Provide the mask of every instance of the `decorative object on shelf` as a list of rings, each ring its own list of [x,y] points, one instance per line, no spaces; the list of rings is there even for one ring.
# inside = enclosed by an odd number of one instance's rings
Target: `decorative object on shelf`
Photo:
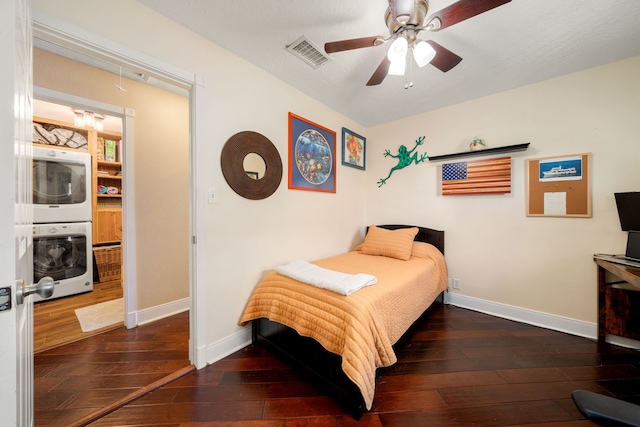
[[[417,147],[423,144],[426,136],[421,136],[415,141],[416,145],[411,150],[407,150],[406,146],[402,145],[399,147],[397,155],[392,155],[388,149],[385,150],[384,157],[392,157],[398,159],[398,164],[391,169],[387,177],[379,180],[377,183],[379,188],[386,183],[386,181],[390,178],[394,171],[402,169],[413,164],[418,164],[425,161],[429,156],[426,152],[420,155],[415,151]]]
[[[526,173],[527,183],[526,187],[527,193],[527,216],[578,217],[591,217],[591,185],[590,181],[591,153],[581,153],[572,155],[534,159],[528,160]]]
[[[74,125],[81,128],[90,127],[94,129],[99,132],[104,131],[104,115],[84,110],[71,108],[74,114]]]
[[[64,128],[53,124],[44,123],[44,124],[33,122],[33,143],[63,147],[75,149],[88,150],[88,143],[85,136],[73,130]]]
[[[511,192],[511,157],[504,157],[477,161],[465,162],[447,163],[442,165],[442,195],[468,195],[491,194],[503,194]]]
[[[484,140],[476,136],[469,145],[469,151],[472,151],[483,150],[487,148],[486,143]]]
[[[366,170],[366,138],[351,131],[343,127],[342,130],[342,164],[351,167],[363,170]]]
[[[439,155],[429,157],[429,161],[439,161],[447,159],[474,156],[494,154],[521,151],[525,151],[529,147],[530,143],[523,143],[507,146],[498,147],[492,148],[487,148],[482,150],[472,151],[467,151],[449,154]]]
[[[97,137],[96,146],[96,160],[99,161],[104,161],[104,157],[105,147],[104,138],[100,136]]]
[[[282,180],[282,165],[281,158],[276,148],[270,140],[257,132],[245,131],[234,134],[226,143],[221,154],[221,168],[226,181],[237,194],[248,199],[257,200],[267,198],[275,192]],[[248,175],[244,168],[244,161],[246,157],[254,154],[261,157],[266,166],[264,176],[257,179]]]
[[[294,189],[336,193],[336,172],[335,167],[336,133],[329,129],[289,112],[289,189]]]
[[[116,154],[116,142],[113,140],[104,139],[104,161],[113,162],[117,161]]]

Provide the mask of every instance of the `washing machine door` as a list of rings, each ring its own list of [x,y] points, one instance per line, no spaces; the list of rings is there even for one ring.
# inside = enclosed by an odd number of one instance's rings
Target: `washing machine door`
[[[58,281],[72,278],[80,276],[87,272],[87,239],[85,235],[69,235],[65,236],[46,236],[34,237],[34,281],[39,281],[42,277],[51,276],[54,281]]]
[[[35,204],[50,205],[55,205],[76,204],[85,202],[88,197],[87,189],[85,184],[87,171],[84,164],[72,161],[38,159],[34,157],[33,176],[33,200]]]
[[[91,156],[85,152],[73,152],[66,150],[47,149],[40,147],[34,147],[33,166],[33,213],[34,223],[51,223],[82,222],[91,221],[92,216],[91,183]]]

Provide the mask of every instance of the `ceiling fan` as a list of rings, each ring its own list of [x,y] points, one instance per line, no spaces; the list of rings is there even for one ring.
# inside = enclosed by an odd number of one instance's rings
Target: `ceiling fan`
[[[325,43],[325,52],[329,54],[349,50],[377,46],[391,42],[388,52],[367,83],[367,87],[380,84],[388,74],[395,75],[404,75],[408,57],[407,52],[411,50],[415,61],[420,68],[430,63],[443,72],[449,71],[460,62],[462,58],[439,44],[431,40],[423,40],[416,38],[421,31],[438,31],[510,2],[512,0],[460,0],[431,15],[425,20],[429,7],[428,0],[388,0],[389,6],[385,13],[384,18],[390,34],[388,37],[382,36],[373,36],[330,42]]]

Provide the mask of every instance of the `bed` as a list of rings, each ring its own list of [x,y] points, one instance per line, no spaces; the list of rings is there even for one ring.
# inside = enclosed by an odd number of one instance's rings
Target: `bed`
[[[332,396],[346,405],[357,420],[365,410],[371,409],[375,390],[375,375],[378,368],[389,366],[396,362],[394,346],[400,346],[411,334],[411,327],[418,319],[427,315],[430,307],[442,300],[442,295],[447,286],[447,269],[444,257],[444,232],[427,228],[402,225],[369,226],[364,242],[348,253],[313,262],[313,267],[354,277],[364,274],[374,277],[377,282],[347,295],[301,282],[274,271],[268,274],[254,289],[240,321],[241,326],[252,321],[252,340],[254,344],[263,345],[302,369],[327,389]]]

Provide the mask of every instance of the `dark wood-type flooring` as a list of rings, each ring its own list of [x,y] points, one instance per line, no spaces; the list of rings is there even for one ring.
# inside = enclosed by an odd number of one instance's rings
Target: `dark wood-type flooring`
[[[640,356],[638,352],[610,345],[599,345],[594,341],[514,322],[451,306],[438,307],[422,324],[413,337],[398,355],[398,363],[391,367],[379,370],[373,410],[356,422],[344,408],[312,383],[262,348],[249,346],[199,371],[193,371],[93,422],[90,426],[245,426],[254,427],[287,426],[467,426],[594,426],[580,415],[569,396],[573,390],[582,388],[640,403]],[[149,358],[143,374],[132,371],[121,365],[119,349],[126,343],[133,345],[143,332],[115,331],[106,333],[103,341],[91,344],[83,356],[75,356],[81,365],[62,382],[65,372],[40,372],[38,381],[61,382],[60,401],[64,400],[64,390],[73,389],[77,383],[105,381],[105,373],[114,372],[114,383],[135,388],[141,376],[147,381],[158,375],[155,368],[166,366],[152,358],[152,353],[135,354],[130,360]],[[112,392],[101,391],[73,400],[58,412],[63,417],[66,410],[78,410]],[[99,362],[89,362],[94,347],[113,345],[113,357],[103,353]],[[109,369],[99,369],[103,362]]]
[[[83,425],[76,422],[134,393],[145,390],[149,385],[162,380],[167,376],[190,366],[188,346],[189,334],[188,311],[129,330],[122,326],[118,328],[68,344],[42,351],[34,355],[34,381],[35,423],[36,427],[54,426]],[[161,425],[151,421],[150,425]]]

